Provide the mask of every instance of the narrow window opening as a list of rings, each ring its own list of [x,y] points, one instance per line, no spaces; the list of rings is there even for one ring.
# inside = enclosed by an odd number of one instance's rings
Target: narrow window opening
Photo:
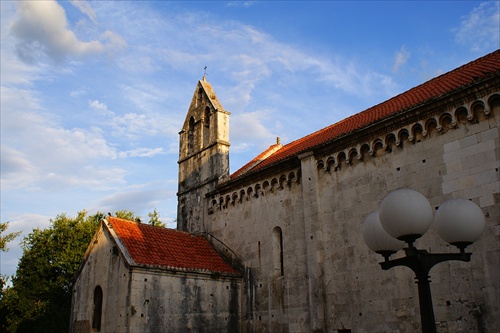
[[[211,114],[210,109],[208,106],[205,108],[204,115],[204,119],[203,138],[203,146],[205,147],[209,145],[210,141],[210,118]]]
[[[283,250],[283,244],[282,231],[280,227],[275,227],[272,232],[273,255],[274,273],[275,276],[284,276]]]
[[[102,305],[102,301],[103,295],[101,286],[97,286],[94,291],[94,309],[93,314],[92,327],[95,331],[99,332],[101,331],[101,327]]]
[[[258,243],[258,255],[259,263],[260,265],[261,257],[261,244],[259,240]]]
[[[211,115],[210,108],[207,106],[205,109],[204,115],[204,119],[205,127],[210,127],[210,117]]]
[[[202,88],[200,88],[198,89],[197,98],[197,106],[201,105],[203,97],[203,92]]]
[[[189,122],[188,137],[188,154],[190,154],[193,152],[194,148],[194,124],[195,122],[193,117],[191,117]]]

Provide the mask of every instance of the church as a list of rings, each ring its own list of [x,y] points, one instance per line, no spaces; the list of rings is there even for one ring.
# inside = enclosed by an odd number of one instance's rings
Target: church
[[[197,83],[179,138],[177,230],[161,228],[109,216],[103,220],[86,252],[75,280],[71,313],[71,332],[326,332],[344,333],[381,332],[420,332],[419,298],[413,272],[402,266],[383,271],[379,264],[384,258],[369,249],[362,237],[362,223],[371,212],[377,210],[383,198],[396,189],[410,188],[423,194],[435,210],[449,198],[465,198],[479,206],[485,218],[485,227],[480,239],[466,249],[472,254],[470,262],[451,261],[437,265],[430,273],[436,332],[499,332],[500,325],[500,49],[372,107],[287,144],[279,140],[234,173],[229,171],[229,112],[223,107],[205,76]],[[428,232],[416,241],[416,246],[431,253],[450,253],[459,251],[440,238],[432,225]]]

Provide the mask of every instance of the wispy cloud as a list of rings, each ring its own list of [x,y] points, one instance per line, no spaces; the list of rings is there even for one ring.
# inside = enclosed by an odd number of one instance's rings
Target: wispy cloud
[[[460,26],[454,30],[456,41],[460,44],[469,47],[472,51],[483,52],[488,49],[493,48],[498,48],[500,44],[500,7],[500,2],[496,1],[492,1],[490,2],[484,2],[475,8],[467,15],[461,18]]]
[[[83,13],[94,23],[96,23],[96,14],[95,12],[88,2],[83,0],[71,0],[71,4],[77,8]]]
[[[398,87],[390,76],[363,67],[353,62],[349,62],[325,60],[321,61],[312,58],[308,60],[313,63],[311,67],[317,70],[320,78],[331,85],[335,88],[354,96],[365,97],[376,94],[380,96],[392,96]]]
[[[209,70],[217,69],[218,75],[231,79],[235,85],[245,86],[245,98],[239,102],[242,108],[253,98],[254,87],[264,80],[271,78],[278,82],[283,76],[306,75],[335,89],[357,96],[373,95],[375,91],[394,91],[394,84],[386,74],[378,73],[349,59],[325,57],[277,40],[271,35],[252,26],[234,21],[219,21],[214,17],[191,12],[162,18],[151,17],[150,13],[140,13],[152,23],[145,26],[137,27],[144,35],[153,38],[160,29],[168,38],[161,40],[143,40],[132,46],[127,55],[117,61],[125,69],[135,73],[141,71],[148,73],[160,71],[165,65],[174,70],[201,74],[204,66],[208,64]],[[126,37],[134,34],[130,31],[120,31]],[[132,29],[135,25],[123,27],[125,30]]]
[[[401,66],[405,65],[410,57],[410,53],[405,45],[403,45],[396,53],[393,68],[392,66],[392,70],[395,74],[396,73],[398,72]]]
[[[139,187],[131,187],[104,197],[98,201],[95,205],[97,209],[102,211],[113,212],[124,209],[130,210],[136,212],[141,212],[145,210],[153,211],[154,208],[158,205],[160,200],[170,197],[175,196],[174,192],[166,190],[165,184],[145,184],[149,186]]]
[[[231,147],[232,151],[236,153],[248,150],[252,146],[257,145],[260,150],[267,148],[267,146],[275,142],[277,134],[273,133],[271,128],[275,129],[275,126],[268,124],[270,116],[273,112],[272,110],[260,110],[236,115],[232,119],[231,127],[232,137],[236,142],[240,142],[242,144]],[[255,139],[253,140],[245,140],[249,134]]]
[[[161,155],[165,154],[165,153],[162,147],[158,147],[156,148],[137,148],[132,150],[121,152],[117,155],[121,158],[136,157],[152,157],[157,155]]]
[[[228,7],[249,7],[255,4],[257,2],[255,1],[229,1],[227,4]]]
[[[116,167],[112,167],[112,172],[104,172],[104,166],[96,167],[93,163],[100,159],[114,159],[118,157],[117,150],[106,141],[101,130],[97,128],[65,128],[59,124],[55,118],[45,111],[30,91],[7,87],[3,86],[2,91],[2,162],[6,169],[2,168],[2,183],[3,189],[12,188],[36,188],[50,182],[61,188],[65,186],[92,186],[99,184],[109,186],[123,182],[124,173]],[[17,166],[14,171],[11,166]]]

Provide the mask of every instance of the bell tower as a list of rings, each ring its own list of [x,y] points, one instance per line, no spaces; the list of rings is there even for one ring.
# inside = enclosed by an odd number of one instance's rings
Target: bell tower
[[[204,221],[207,214],[207,208],[208,200],[205,196],[214,189],[221,182],[229,179],[229,112],[225,111],[214,92],[211,86],[206,80],[206,75],[197,83],[182,129],[179,133],[180,137],[178,190],[177,229],[195,233],[205,231]]]

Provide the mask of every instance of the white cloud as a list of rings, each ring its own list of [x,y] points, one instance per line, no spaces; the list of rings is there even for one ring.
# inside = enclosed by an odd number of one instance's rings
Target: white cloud
[[[232,152],[237,153],[248,150],[253,147],[260,149],[264,149],[276,142],[276,137],[279,136],[270,131],[268,127],[275,127],[276,124],[264,124],[269,119],[272,112],[271,110],[260,110],[236,115],[231,119],[231,140],[237,142],[241,142],[241,144],[230,147]],[[250,141],[253,144],[249,144]]]
[[[309,60],[313,71],[318,72],[318,76],[324,81],[332,85],[336,88],[348,93],[352,95],[364,97],[371,96],[375,94],[385,96],[392,96],[398,88],[396,84],[391,77],[374,71],[369,69],[365,69],[353,62],[346,62],[338,61],[334,62],[327,60],[321,60],[310,58]]]
[[[500,44],[500,2],[496,1],[484,2],[472,10],[468,15],[461,18],[460,27],[454,30],[456,40],[459,44],[468,46],[472,51],[483,52],[486,50],[497,49]]]
[[[62,170],[55,170],[55,172],[46,173],[38,177],[37,181],[41,189],[45,191],[60,191],[64,189],[70,189],[74,190],[84,188],[93,191],[115,190],[127,183],[126,182],[125,178],[127,174],[126,170],[120,167],[107,167],[105,166],[88,164],[77,167],[73,169],[69,168]]]
[[[93,100],[88,102],[91,109],[95,110],[104,115],[114,116],[114,113],[108,110],[108,109],[107,105],[97,100]]]
[[[153,157],[153,156],[165,154],[165,153],[162,147],[157,147],[159,148],[137,148],[132,150],[120,152],[118,155],[120,158],[137,157]]]
[[[139,109],[142,111],[154,111],[158,104],[161,103],[166,102],[167,93],[163,90],[157,87],[150,83],[136,83],[133,85],[123,85],[122,88],[124,97],[135,105]]]
[[[106,141],[101,130],[97,128],[64,128],[48,113],[43,110],[31,91],[2,86],[2,162],[6,168],[2,173],[2,184],[3,190],[9,188],[32,188],[39,187],[42,183],[46,187],[49,180],[54,180],[55,187],[61,187],[75,185],[86,187],[102,184],[109,186],[123,182],[124,172],[115,167],[111,167],[109,173],[105,172],[105,166],[92,166],[97,160],[112,160],[118,157],[117,150]],[[18,165],[15,170],[10,167]]]
[[[123,48],[125,42],[117,35],[111,32],[107,31],[103,33],[102,38],[108,40],[108,44],[102,44],[99,40],[87,41],[82,41],[78,39],[74,32],[70,30],[64,9],[54,0],[49,1],[20,1],[18,5],[17,18],[11,26],[10,30],[13,36],[17,38],[16,52],[20,59],[27,63],[33,63],[37,62],[42,54],[44,54],[54,61],[59,62],[64,60],[69,56],[83,56],[93,54],[100,54],[107,50],[115,50],[118,48]],[[92,14],[90,6],[86,3],[85,5],[81,4],[79,8],[84,11],[86,15]]]
[[[132,211],[139,214],[145,210],[153,211],[153,209],[159,205],[160,201],[170,197],[175,196],[175,192],[173,191],[166,190],[164,185],[160,188],[155,188],[151,186],[153,184],[149,184],[148,188],[137,188],[123,189],[120,191],[107,196],[99,200],[95,205],[97,210],[105,212],[115,212],[124,209]]]
[[[136,140],[143,136],[153,136],[157,134],[158,127],[157,126],[157,119],[151,118],[153,117],[148,117],[144,114],[130,113],[120,116],[115,116],[110,126],[113,128],[113,135],[119,137],[126,138],[132,140]]]
[[[1,160],[0,158],[1,165],[1,181],[3,189],[18,188],[28,187],[35,181],[37,174],[37,169],[28,159],[23,153],[7,146],[1,145]]]
[[[410,57],[410,53],[404,44],[400,49],[396,52],[395,59],[392,69],[394,73],[398,72],[401,66],[405,65]]]

